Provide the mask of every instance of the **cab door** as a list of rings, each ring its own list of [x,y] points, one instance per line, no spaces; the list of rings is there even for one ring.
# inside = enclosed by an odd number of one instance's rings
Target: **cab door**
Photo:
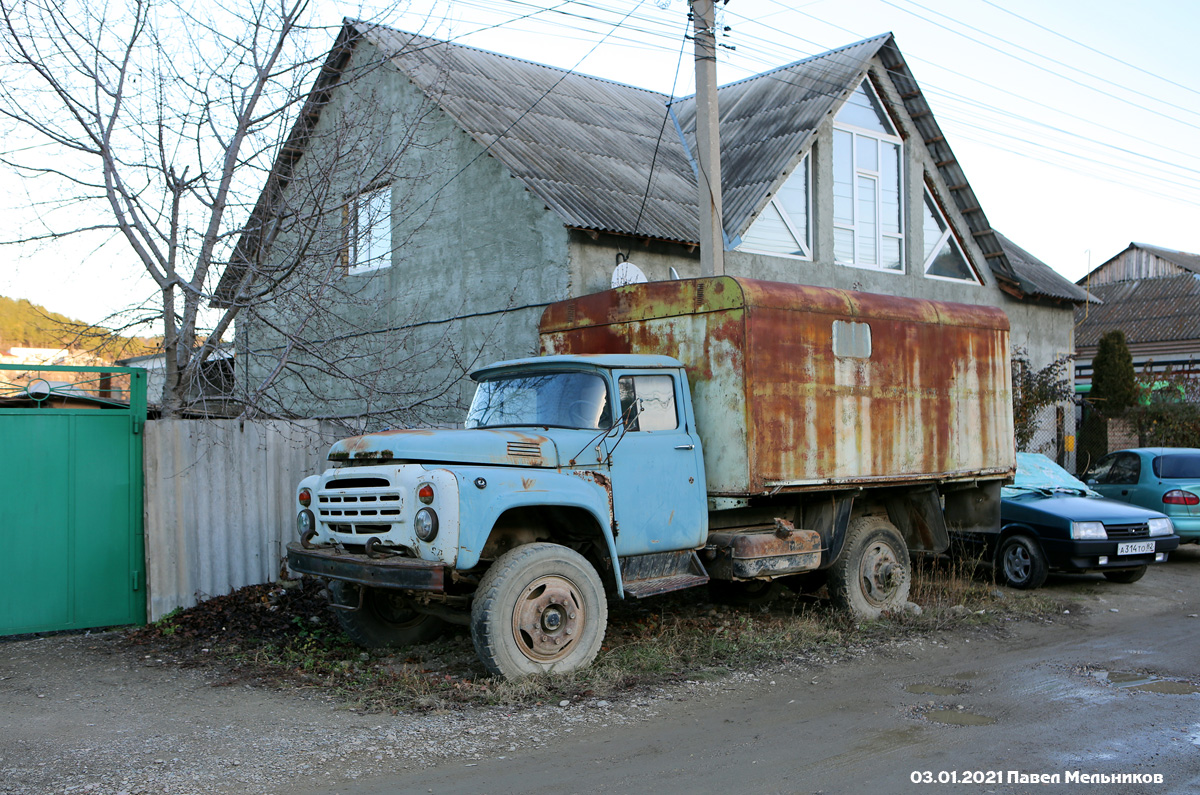
[[[617,524],[616,548],[620,556],[697,548],[707,538],[707,498],[700,441],[695,431],[684,380],[679,371],[647,370],[615,371],[623,430],[609,441],[614,517]]]

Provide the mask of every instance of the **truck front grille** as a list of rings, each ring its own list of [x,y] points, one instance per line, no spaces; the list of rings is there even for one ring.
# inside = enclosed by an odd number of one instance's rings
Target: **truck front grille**
[[[331,480],[316,495],[316,514],[333,532],[355,534],[373,534],[386,533],[392,529],[391,522],[399,522],[403,501],[398,489],[394,488],[386,477],[363,477]]]

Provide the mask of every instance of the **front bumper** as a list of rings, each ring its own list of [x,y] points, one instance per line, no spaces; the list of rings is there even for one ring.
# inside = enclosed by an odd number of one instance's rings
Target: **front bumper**
[[[1176,535],[1143,538],[1136,541],[1154,543],[1154,551],[1149,553],[1119,555],[1118,544],[1128,542],[1115,540],[1053,540],[1043,539],[1042,544],[1047,556],[1049,565],[1053,568],[1071,570],[1115,569],[1135,567],[1155,563],[1157,554],[1173,551],[1179,546],[1180,538]]]
[[[306,549],[297,541],[287,544],[288,567],[295,572],[324,578],[356,583],[368,587],[444,593],[447,565],[441,562],[398,556],[375,558],[325,547]]]

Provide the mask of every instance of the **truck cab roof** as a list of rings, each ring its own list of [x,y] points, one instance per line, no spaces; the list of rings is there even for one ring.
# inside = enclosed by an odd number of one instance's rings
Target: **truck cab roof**
[[[637,369],[682,368],[683,364],[678,360],[670,356],[647,354],[574,354],[542,356],[502,361],[488,365],[471,373],[471,378],[477,381],[505,372],[533,368],[541,369],[568,368],[575,369],[580,368]]]

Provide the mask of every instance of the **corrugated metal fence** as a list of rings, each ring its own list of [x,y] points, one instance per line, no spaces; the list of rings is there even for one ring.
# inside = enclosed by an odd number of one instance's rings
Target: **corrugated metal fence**
[[[293,491],[299,480],[322,469],[329,442],[346,435],[335,426],[314,422],[243,422],[235,420],[164,420],[147,422],[144,446],[145,490],[145,522],[149,621],[155,621],[177,608],[190,607],[204,598],[226,594],[239,587],[278,580],[285,555],[285,545],[294,535]]]

